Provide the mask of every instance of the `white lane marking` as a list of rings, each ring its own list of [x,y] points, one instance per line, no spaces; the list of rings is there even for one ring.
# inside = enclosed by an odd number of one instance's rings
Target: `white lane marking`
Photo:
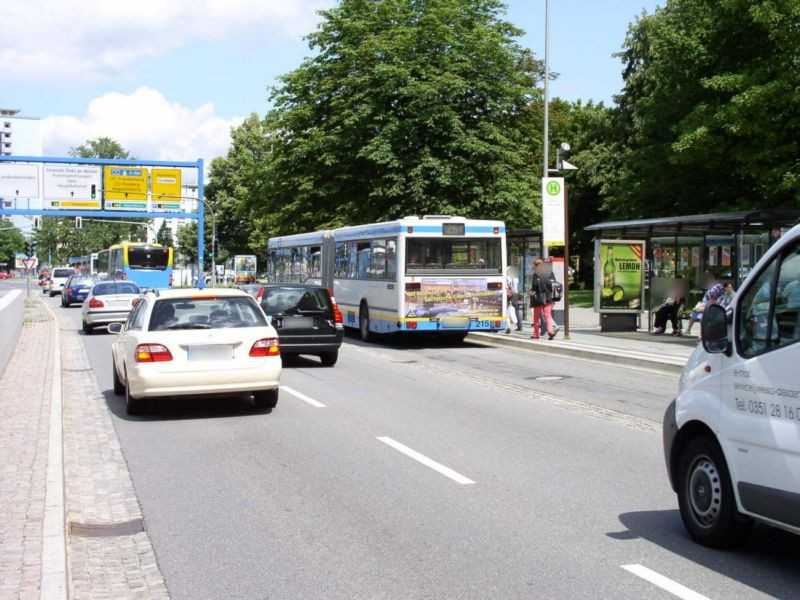
[[[383,436],[377,439],[402,453],[462,485],[474,484],[474,481],[439,463],[419,453],[399,442],[389,437]]]
[[[318,408],[322,408],[326,407],[326,405],[311,398],[299,392],[288,386],[282,385],[281,384],[280,389],[304,401],[313,406]]]
[[[622,568],[683,600],[709,600],[707,597],[692,590],[640,564],[631,564],[627,565],[622,565]]]
[[[48,461],[46,469],[46,480],[45,501],[42,532],[42,564],[41,597],[51,599],[64,599],[68,598],[66,547],[66,526],[64,492],[63,437],[63,417],[61,365],[60,330],[59,319],[47,303],[43,302],[44,307],[51,315],[53,322],[53,367],[49,424]]]

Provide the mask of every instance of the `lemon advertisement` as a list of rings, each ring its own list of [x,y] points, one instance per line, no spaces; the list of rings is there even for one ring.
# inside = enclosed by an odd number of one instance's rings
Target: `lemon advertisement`
[[[596,288],[596,304],[601,312],[641,312],[643,293],[643,271],[645,246],[643,241],[600,240],[598,244],[598,260],[595,267],[597,283]]]

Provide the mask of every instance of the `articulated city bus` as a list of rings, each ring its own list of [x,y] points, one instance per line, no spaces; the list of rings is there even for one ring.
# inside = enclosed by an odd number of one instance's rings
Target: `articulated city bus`
[[[405,217],[395,221],[272,238],[269,242],[268,278],[273,282],[305,282],[323,285],[331,289],[343,314],[345,327],[359,328],[362,339],[369,339],[373,333],[414,332],[437,332],[463,338],[470,330],[497,331],[506,329],[505,272],[506,258],[505,227],[502,221],[476,220],[447,216]]]
[[[174,253],[173,248],[160,245],[140,242],[124,242],[114,245],[107,249],[97,253],[97,273],[101,278],[130,280],[134,282],[141,288],[167,288],[172,286]]]

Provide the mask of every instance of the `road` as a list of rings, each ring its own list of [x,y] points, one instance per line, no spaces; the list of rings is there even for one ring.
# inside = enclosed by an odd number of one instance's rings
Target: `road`
[[[103,331],[82,338],[100,388],[104,390],[144,513],[146,524],[172,598],[674,598],[651,581],[655,574],[669,579],[659,583],[685,598],[797,598],[800,538],[759,525],[743,549],[723,553],[696,546],[686,535],[664,470],[659,419],[676,389],[676,376],[509,349],[412,341],[365,345],[349,337],[334,368],[323,368],[310,358],[286,362],[279,406],[269,414],[256,412],[242,399],[164,402],[153,414],[135,418],[125,415],[123,401],[111,392],[110,336]],[[65,311],[79,329],[80,308],[57,308],[60,298],[46,299],[57,311]]]

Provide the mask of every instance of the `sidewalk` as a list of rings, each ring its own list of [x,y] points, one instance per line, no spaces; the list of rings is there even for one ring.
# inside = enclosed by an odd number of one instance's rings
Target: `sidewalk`
[[[25,301],[24,323],[14,354],[0,378],[0,599],[22,598],[73,599],[104,598],[168,598],[165,583],[158,567],[132,483],[103,394],[99,390],[74,323],[59,313],[55,313],[37,298]]]
[[[531,339],[532,327],[530,321],[523,322],[523,332],[514,331],[510,334],[470,333],[468,339],[480,343],[518,347],[531,351],[577,357],[623,365],[659,370],[679,374],[698,342],[699,327],[695,328],[694,335],[678,337],[668,335],[654,335],[643,329],[635,332],[600,332],[599,316],[589,308],[571,308],[570,313],[570,326],[569,339],[565,339],[563,322],[559,323],[561,328],[554,340],[548,341],[546,333],[538,340]]]

